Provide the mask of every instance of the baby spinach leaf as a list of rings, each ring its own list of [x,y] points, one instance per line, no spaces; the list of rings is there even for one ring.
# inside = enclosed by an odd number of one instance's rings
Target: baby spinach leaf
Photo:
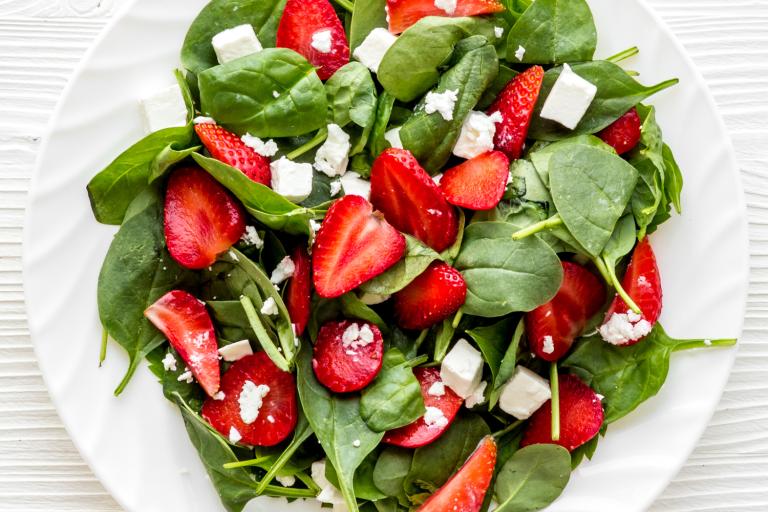
[[[281,48],[271,48],[204,71],[199,75],[201,109],[205,114],[214,118],[227,129],[241,135],[247,132],[258,137],[289,137],[308,133],[324,126],[327,115],[327,103],[325,89],[314,68],[305,58],[292,50]],[[276,98],[274,92],[280,94]]]
[[[247,317],[244,312],[241,303],[236,300],[228,300],[224,301],[208,301],[207,305],[210,309],[219,338],[234,342],[244,339],[255,339],[256,336],[249,324]]]
[[[374,468],[373,477],[373,481],[377,488],[387,495],[396,498],[402,502],[407,504],[407,500],[404,489],[404,482],[410,471],[413,458],[412,451],[397,447],[391,446],[387,446],[380,454]]]
[[[203,403],[207,396],[196,382],[190,383],[183,379],[179,381],[179,376],[185,372],[185,366],[182,359],[174,349],[170,346],[160,345],[147,355],[146,357],[150,371],[157,377],[162,386],[164,396],[174,403],[176,395],[180,396],[189,406],[193,410],[197,413],[201,410]],[[176,370],[166,370],[162,361],[169,353],[177,360]]]
[[[172,168],[192,155],[192,153],[198,152],[202,146],[195,146],[183,149],[177,149],[174,144],[169,144],[158,153],[151,163],[148,181],[151,183],[165,175]]]
[[[395,100],[394,96],[385,91],[379,96],[376,115],[370,139],[370,153],[373,158],[377,157],[386,149],[390,147],[389,143],[385,140],[385,136],[393,111]],[[370,170],[366,175],[370,176]]]
[[[683,175],[670,147],[666,144],[663,144],[662,153],[665,169],[665,193],[667,200],[671,202],[678,214],[682,213],[681,194],[683,186]]]
[[[341,312],[345,318],[355,318],[375,324],[382,332],[387,333],[389,330],[389,326],[372,308],[361,301],[354,292],[350,292],[339,298]]]
[[[614,232],[605,247],[602,253],[602,259],[614,279],[616,266],[620,260],[631,252],[636,242],[635,229],[635,223],[633,217],[629,214],[623,216],[617,223]],[[618,279],[614,280],[618,283]]]
[[[542,179],[533,163],[527,160],[520,159],[513,162],[510,167],[510,172],[514,179],[523,181],[525,188],[525,192],[520,198],[524,200],[540,203],[549,203],[552,199],[549,191]]]
[[[387,28],[386,0],[355,0],[349,30],[349,46],[352,51],[359,46],[372,30],[376,28]]]
[[[383,432],[407,425],[415,421],[424,415],[425,408],[421,393],[421,387],[413,372],[409,363],[400,350],[394,348],[387,351],[384,357],[383,366],[375,381],[362,392],[360,406],[360,414],[370,429],[376,432]]]
[[[506,8],[502,14],[510,23],[514,24],[530,6],[533,2],[533,0],[501,0],[501,2]]]
[[[444,320],[434,328],[435,333],[434,348],[434,356],[433,358],[435,362],[442,362],[448,352],[448,350],[453,339],[457,328],[453,326],[453,318],[448,318]]]
[[[376,501],[386,498],[388,496],[377,488],[373,480],[373,473],[378,455],[374,449],[365,459],[360,466],[356,470],[354,478],[354,487],[355,495],[358,499]],[[333,485],[338,488],[338,477],[332,464],[327,464],[325,475],[328,481]],[[361,512],[365,510],[361,505]]]
[[[522,15],[508,33],[507,55],[513,55],[520,45],[526,50],[521,62],[531,64],[559,64],[567,62],[591,61],[597,45],[597,33],[591,10],[585,0],[540,0],[533,3]]]
[[[631,203],[632,209],[638,229],[638,238],[642,239],[645,235],[648,227],[654,219],[664,197],[665,168],[664,159],[662,154],[663,146],[661,129],[656,122],[654,108],[638,104],[637,109],[643,123],[641,129],[641,138],[639,144],[628,156],[628,161],[637,169],[639,178],[632,197]]]
[[[340,68],[327,81],[325,85],[332,122],[342,127],[352,122],[363,128],[369,126],[376,110],[377,102],[376,89],[370,71],[364,66],[358,62],[353,61]]]
[[[266,488],[288,463],[296,452],[307,439],[312,436],[313,432],[303,412],[299,410],[299,418],[291,441],[285,449],[275,461],[271,463],[266,473],[257,487],[257,493],[263,492]]]
[[[500,93],[506,86],[518,73],[518,72],[504,65],[500,65],[498,75],[489,86],[486,90],[478,103],[477,108],[479,110],[485,110],[493,104]]]
[[[541,147],[534,149],[530,152],[529,157],[541,179],[542,183],[547,187],[549,186],[549,162],[553,154],[567,147],[571,147],[577,145],[584,145],[594,147],[613,154],[616,154],[615,150],[597,137],[592,135],[579,135],[573,137],[552,143],[547,144]]]
[[[513,322],[511,318],[506,318],[498,322],[487,326],[477,327],[467,330],[466,334],[470,336],[479,347],[485,361],[490,368],[495,383],[506,349],[507,349]]]
[[[559,258],[545,242],[536,237],[529,237],[519,241],[512,240],[512,234],[516,231],[515,226],[502,222],[481,222],[470,224],[466,230],[463,245],[454,265],[463,275],[467,284],[467,299],[462,311],[469,314],[484,317],[498,317],[517,311],[529,311],[550,300],[556,293],[562,281],[562,268]]]
[[[510,342],[499,365],[498,370],[494,376],[493,386],[489,395],[489,409],[493,409],[497,403],[501,394],[501,390],[503,386],[513,375],[517,363],[518,351],[524,330],[524,321],[522,317],[518,321]]]
[[[560,496],[570,479],[571,467],[571,456],[565,448],[552,444],[535,444],[520,449],[505,463],[498,475],[495,485],[495,494],[500,505],[495,509],[499,512],[530,512],[542,510]]]
[[[406,252],[405,257],[384,273],[364,283],[360,287],[364,292],[382,295],[393,294],[403,289],[422,273],[423,273],[432,262],[441,259],[439,254],[410,235],[404,235],[406,239]]]

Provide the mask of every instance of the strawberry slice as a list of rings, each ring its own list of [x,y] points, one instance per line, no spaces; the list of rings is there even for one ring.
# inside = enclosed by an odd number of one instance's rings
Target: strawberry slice
[[[276,46],[291,49],[302,55],[317,68],[317,74],[321,80],[327,80],[340,68],[349,62],[350,52],[348,41],[342,24],[331,3],[327,0],[287,0],[277,31]]]
[[[379,212],[374,212],[372,205],[361,196],[348,195],[334,202],[329,209],[315,239],[313,247],[312,270],[315,289],[320,296],[327,298],[336,298],[357,287],[364,282],[382,273],[401,259],[405,251],[405,237],[389,224]]]
[[[596,135],[609,145],[613,147],[619,155],[625,154],[636,147],[641,138],[641,132],[642,122],[635,107],[633,108],[613,123]]]
[[[295,429],[298,419],[298,410],[295,381],[292,374],[279,369],[263,351],[244,357],[233,363],[222,377],[221,387],[224,397],[220,399],[209,398],[204,402],[201,413],[202,417],[216,430],[231,441],[254,446],[273,446],[285,440]]]
[[[419,512],[444,512],[448,511],[463,512],[479,512],[482,508],[485,497],[493,477],[497,456],[497,446],[493,437],[489,436],[482,439],[474,453],[470,456],[461,468],[416,511]]]
[[[315,374],[319,382],[332,391],[338,393],[346,393],[361,390],[373,381],[381,369],[383,360],[383,337],[377,326],[369,322],[344,320],[328,322],[321,327],[315,345],[312,363]]]
[[[299,336],[303,333],[309,320],[311,303],[311,259],[303,245],[299,245],[294,250],[291,258],[295,267],[294,273],[287,286],[285,300],[291,321],[295,327],[296,335]]]
[[[179,354],[200,385],[210,397],[219,391],[220,375],[218,345],[212,321],[203,303],[187,292],[174,289],[163,296],[145,310],[144,316],[165,335],[171,345]]]
[[[544,78],[544,69],[540,66],[533,66],[515,77],[502,91],[486,113],[490,115],[498,111],[502,117],[502,121],[496,124],[496,130],[494,141],[496,149],[503,151],[511,160],[520,159],[527,136],[533,112],[536,105]]]
[[[562,262],[564,277],[559,291],[551,301],[525,314],[526,335],[532,352],[538,357],[550,362],[557,361],[567,353],[576,337],[581,334],[590,318],[599,312],[601,307],[605,302],[605,287],[602,281],[586,268],[572,262]]]
[[[270,159],[258,153],[252,148],[246,145],[237,135],[226,130],[221,126],[211,123],[195,124],[195,130],[201,141],[213,158],[240,170],[253,181],[267,186],[271,185]]]
[[[499,151],[492,151],[480,155],[446,171],[440,182],[440,186],[447,201],[457,206],[473,210],[488,210],[495,207],[501,200],[505,192],[509,175],[509,160],[505,154]]]
[[[170,255],[181,265],[190,269],[202,269],[213,264],[219,254],[227,250],[240,239],[245,230],[245,220],[242,208],[223,187],[201,168],[185,167],[174,171],[169,178],[166,192],[164,210],[164,225],[166,242]]]
[[[454,420],[463,403],[463,399],[445,385],[439,386],[442,382],[439,369],[434,367],[426,368],[419,367],[413,370],[414,374],[421,386],[421,391],[424,402],[426,408],[433,408],[440,411],[444,420],[438,414],[437,418],[433,417],[429,425],[423,416],[411,424],[387,432],[382,441],[388,444],[406,448],[417,448],[430,444],[441,436],[449,427]],[[436,391],[433,387],[436,383],[440,389]],[[438,412],[432,409],[432,413]]]
[[[453,315],[465,302],[467,290],[466,283],[460,272],[443,262],[435,261],[426,270],[402,290],[394,295],[394,309],[398,324],[405,329],[420,330],[428,328]]]
[[[560,437],[558,441],[553,441],[551,437],[551,400],[547,402],[532,415],[523,436],[521,447],[536,444],[557,444],[571,451],[591,440],[599,431],[603,424],[604,414],[600,399],[594,391],[577,377],[572,375],[559,375],[560,430]]]
[[[502,12],[504,8],[502,3],[496,0],[456,0],[455,8],[451,9],[451,1],[446,1],[444,8],[436,6],[441,3],[433,0],[387,0],[387,10],[389,17],[389,31],[396,34],[401,33],[421,19],[428,16],[447,16],[451,17],[472,16]]]
[[[376,209],[380,210],[391,224],[401,231],[412,235],[439,252],[445,250],[455,241],[458,231],[458,223],[456,211],[444,198],[440,189],[411,153],[407,150],[391,148],[384,151],[373,164],[371,174],[371,201]]]

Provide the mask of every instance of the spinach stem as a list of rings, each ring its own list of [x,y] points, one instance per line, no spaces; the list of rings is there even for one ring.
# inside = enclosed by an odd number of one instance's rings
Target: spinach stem
[[[522,425],[524,422],[523,420],[519,420],[512,423],[503,429],[491,435],[496,439],[499,439],[505,435],[513,431]]]
[[[300,489],[281,487],[283,486],[268,485],[265,489],[266,496],[293,498],[312,498],[317,496],[317,491],[310,489]]]
[[[414,347],[417,352],[423,342],[426,338],[429,332],[429,329],[424,329],[424,331],[423,329],[416,340],[415,339],[414,346]]]
[[[103,328],[102,331],[101,343],[99,357],[99,367],[101,367],[105,361],[107,352],[108,334],[106,328]]]
[[[241,296],[240,301],[250,325],[254,331],[263,349],[278,368],[290,373],[290,366],[278,349],[270,337],[263,325],[256,311],[250,298],[246,296]]]
[[[512,240],[519,240],[543,231],[551,229],[563,225],[563,220],[558,213],[553,216],[516,232],[512,236]]]
[[[560,415],[559,392],[559,384],[558,367],[556,362],[552,362],[550,368],[551,400],[551,436],[553,441],[558,441],[560,438]]]
[[[639,48],[635,46],[627,49],[605,59],[605,60],[610,62],[617,63],[639,54]]]
[[[262,457],[256,458],[243,461],[231,462],[223,464],[223,469],[233,469],[253,466],[257,466],[266,462],[267,462],[273,458],[270,456],[266,456]]]
[[[354,4],[348,0],[334,0],[335,4],[336,3],[344,9],[349,12],[352,13],[354,9]]]
[[[712,340],[682,340],[674,347],[673,352],[675,352],[699,348],[720,347],[729,347],[737,345],[737,339],[714,339]]]
[[[300,434],[297,433],[290,444],[272,464],[269,469],[256,488],[257,494],[262,494],[266,488],[272,481],[276,475],[285,465],[303,443],[312,434],[311,429],[307,428]]]
[[[457,328],[463,316],[463,312],[460,308],[455,315],[452,324],[453,329]]]
[[[615,269],[611,265],[607,265],[601,258],[596,258],[595,263],[603,276],[606,277],[604,271],[607,272],[608,276],[607,282],[613,287],[628,307],[637,314],[642,314],[641,310],[625,290],[616,275]],[[604,270],[600,268],[602,264]]]
[[[628,76],[635,77],[639,76],[640,74],[638,71],[634,70],[625,70],[625,71]]]
[[[326,140],[328,133],[326,128],[321,128],[314,137],[304,144],[286,155],[289,160],[294,160],[299,157],[303,155]]]

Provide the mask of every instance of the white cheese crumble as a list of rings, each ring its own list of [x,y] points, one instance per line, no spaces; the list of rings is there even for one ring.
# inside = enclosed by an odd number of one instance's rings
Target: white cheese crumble
[[[296,482],[296,477],[292,475],[287,475],[289,476],[277,476],[276,479],[283,487],[292,487]]]
[[[277,305],[273,297],[268,297],[264,302],[260,312],[265,315],[270,316],[276,316],[279,312]]]
[[[365,39],[353,52],[353,57],[375,73],[376,73],[385,55],[389,49],[396,41],[397,37],[384,28],[374,28]]]
[[[172,353],[168,352],[165,356],[162,361],[163,366],[165,371],[177,371],[177,361]]]
[[[488,383],[486,381],[482,381],[472,394],[465,401],[465,406],[468,408],[472,408],[476,406],[485,402],[485,395],[484,393]]]
[[[520,44],[514,54],[515,58],[519,61],[523,61],[526,52],[526,48],[525,48],[521,45]]]
[[[494,29],[494,33],[497,39],[498,38],[502,38],[505,30],[504,29],[504,28],[499,26],[495,26]]]
[[[276,143],[273,139],[270,139],[266,142],[259,138],[247,133],[241,137],[242,142],[247,146],[253,149],[258,154],[268,158],[274,156],[278,151],[278,147]]]
[[[318,221],[313,219],[310,219],[309,223],[311,229],[313,233],[316,233],[320,230],[321,226],[321,222]]]
[[[704,345],[708,346],[712,346],[712,340],[708,339],[706,339],[703,341]]]
[[[271,174],[271,188],[292,202],[300,202],[307,198],[312,193],[313,177],[313,169],[311,164],[307,163],[298,163],[283,157],[278,160],[271,162],[270,166]]]
[[[484,361],[480,352],[473,347],[464,339],[460,339],[444,358],[441,367],[440,375],[443,382],[457,394],[464,399],[468,398],[479,387],[482,377]]]
[[[342,343],[345,349],[357,350],[357,349],[370,345],[374,340],[374,334],[369,325],[365,324],[351,323],[345,330],[342,336]]]
[[[359,439],[355,439],[357,440],[353,441],[353,445],[355,448],[359,448],[361,445],[361,441]]]
[[[330,177],[340,176],[346,173],[349,160],[349,152],[351,148],[350,137],[347,133],[343,131],[339,125],[330,123],[327,127],[328,134],[326,140],[316,153],[314,168]]]
[[[322,29],[312,34],[311,47],[321,53],[326,54],[331,52],[332,48],[332,33],[330,29]]]
[[[279,284],[286,280],[294,275],[295,269],[295,265],[290,256],[285,256],[278,264],[271,274],[270,281],[274,284]]]
[[[424,110],[428,115],[437,112],[447,121],[453,120],[453,113],[458,96],[458,89],[454,90],[447,90],[441,93],[430,91],[425,98]]]
[[[448,420],[445,416],[441,409],[437,408],[438,407],[427,406],[426,411],[423,417],[426,425],[430,428],[442,428],[448,425]]]
[[[274,90],[273,89],[272,94],[274,98],[278,98],[280,97],[280,93],[276,90]]]
[[[331,197],[334,197],[340,193],[342,189],[342,182],[339,180],[335,180],[330,183],[330,193]]]
[[[216,124],[216,122],[213,118],[204,116],[198,116],[193,119],[193,123],[196,125],[209,124]]]
[[[496,123],[502,122],[503,118],[500,112],[495,112],[490,116],[478,111],[471,111],[465,119],[459,136],[453,148],[453,154],[461,158],[470,159],[490,151],[494,150],[494,138],[496,131]]]
[[[392,148],[403,149],[403,145],[400,137],[400,133],[401,127],[399,127],[388,130],[384,135],[385,140],[389,143]]]
[[[213,399],[217,401],[220,401],[225,399],[226,398],[226,394],[222,391],[219,391],[213,395]]]
[[[238,402],[240,407],[240,417],[245,424],[249,425],[255,422],[259,415],[260,410],[263,404],[263,400],[270,391],[269,386],[262,384],[258,385],[247,379],[243,384],[242,389],[238,398]]]
[[[437,185],[441,185],[440,184],[444,174],[440,173],[432,177],[433,182]]]
[[[427,394],[436,397],[440,397],[445,395],[445,387],[444,383],[440,381],[435,381],[429,388]]]
[[[326,459],[312,463],[311,468],[311,475],[312,479],[320,489],[320,493],[317,495],[316,499],[322,503],[333,504],[344,504],[344,499],[339,490],[330,483],[325,476],[326,466]]]
[[[541,110],[541,117],[557,122],[567,128],[572,130],[576,128],[595,98],[597,91],[597,87],[574,72],[570,66],[565,64]]]
[[[212,44],[219,63],[224,64],[242,57],[259,52],[263,49],[252,25],[248,24],[243,24],[216,34],[212,39]]]
[[[246,226],[244,234],[241,236],[241,240],[249,246],[253,246],[258,249],[262,248],[264,244],[263,240],[260,237],[257,230],[254,226]]]
[[[348,172],[340,179],[346,196],[347,195],[358,195],[368,200],[370,196],[371,185],[369,181],[361,178],[359,174],[355,172]]]
[[[502,387],[498,405],[505,412],[521,420],[527,419],[547,401],[551,398],[551,391],[548,381],[525,367],[517,366],[512,378]]]
[[[555,349],[553,340],[552,336],[546,335],[548,336],[544,336],[543,341],[542,352],[546,354],[551,354],[553,353]]]
[[[237,262],[239,261],[239,257],[237,255],[234,251],[230,249],[228,252],[229,257],[235,262]],[[209,271],[211,271],[211,267],[209,267]]]
[[[148,134],[167,128],[174,127],[182,127],[187,124],[188,114],[188,109],[179,84],[174,84],[140,100],[145,128]]]
[[[185,382],[189,384],[193,383],[194,382],[194,378],[192,372],[186,368],[185,367],[185,372],[184,372],[178,376],[177,381],[180,382]]]
[[[230,429],[229,434],[229,441],[234,444],[238,443],[242,438],[241,434],[239,432],[236,428],[232,426]]]
[[[217,350],[219,354],[226,362],[233,362],[238,360],[253,353],[249,340],[245,339],[222,347]]]
[[[451,17],[455,12],[457,7],[457,0],[434,0],[434,6],[442,10]]]
[[[270,423],[274,424],[276,420],[275,420],[274,416],[270,415],[267,416],[267,421]]]
[[[598,330],[600,334],[605,341],[614,345],[623,345],[641,339],[650,333],[652,329],[652,325],[640,315],[631,310],[626,313],[614,313]]]

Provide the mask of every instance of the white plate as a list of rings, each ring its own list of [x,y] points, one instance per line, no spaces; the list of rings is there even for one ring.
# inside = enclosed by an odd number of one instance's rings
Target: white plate
[[[32,182],[25,237],[24,276],[30,329],[43,375],[60,415],[82,455],[117,501],[129,512],[206,511],[223,510],[189,440],[177,411],[166,401],[150,372],[142,366],[121,397],[111,395],[127,366],[127,357],[113,344],[104,368],[96,367],[101,331],[97,315],[96,286],[98,271],[115,229],[94,222],[85,189],[88,180],[118,153],[143,135],[136,99],[174,80],[170,71],[179,65],[178,52],[187,28],[206,0],[137,0],[113,21],[83,62],[55,114]],[[641,0],[591,0],[601,40],[597,55],[604,57],[637,44],[642,54],[628,63],[648,84],[679,76],[680,85],[655,97],[660,122],[685,174],[684,215],[668,222],[654,237],[665,288],[664,326],[677,337],[734,337],[740,335],[748,280],[748,242],[745,207],[732,147],[705,84],[680,45]],[[732,365],[735,350],[709,350],[675,355],[668,381],[660,394],[611,428],[598,447],[596,458],[577,469],[564,495],[548,510],[574,512],[640,511],[648,507],[681,467],[704,429],[718,401]],[[315,503],[280,504],[281,510],[320,510]],[[249,504],[249,510],[275,510],[277,501],[261,500]]]

